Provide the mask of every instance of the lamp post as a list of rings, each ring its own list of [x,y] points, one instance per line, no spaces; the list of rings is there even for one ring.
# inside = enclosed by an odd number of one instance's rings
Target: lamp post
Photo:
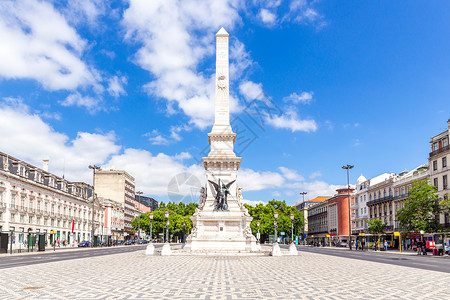
[[[305,237],[304,229],[305,219],[305,203],[304,205],[305,201],[305,194],[306,196],[307,192],[300,192],[299,194],[303,196],[303,200],[302,204],[303,203],[302,207],[303,211],[304,215],[303,213],[303,217],[302,234],[302,240],[305,241],[303,240]]]
[[[183,243],[185,243],[186,242],[185,235],[186,222],[184,220],[183,225]]]
[[[165,242],[168,243],[168,238],[169,240],[168,236],[169,228],[169,212],[167,211],[166,210],[164,214],[165,218],[166,220],[167,218],[167,221],[166,226],[167,224],[166,233]]]
[[[352,250],[351,239],[351,211],[350,204],[351,206],[350,199],[350,195],[349,176],[349,170],[353,168],[355,166],[351,165],[347,164],[347,165],[342,166],[342,170],[343,169],[347,170],[347,183],[348,199],[349,217],[349,242],[348,240],[349,246],[349,250]]]
[[[277,225],[278,213],[276,210],[274,213],[275,222],[274,220],[275,234],[275,244],[277,244]]]
[[[151,223],[150,226],[150,237],[151,241],[149,242],[153,243],[152,234],[152,229],[153,213],[151,212],[150,211],[149,215]]]
[[[257,221],[258,232],[257,233],[257,242],[260,243],[260,221]]]
[[[93,171],[93,185],[94,191],[93,189],[92,206],[92,218],[91,231],[92,229],[91,238],[91,247],[95,246],[94,245],[94,222],[95,204],[95,199],[96,195],[95,190],[95,178],[96,170],[100,170],[101,168],[95,165],[89,165],[89,169],[92,169]]]
[[[140,223],[141,213],[139,207],[138,205],[138,207],[139,218],[138,221],[138,245],[140,241]],[[139,195],[139,199],[140,201],[140,196],[144,193],[140,191],[136,191],[138,192],[135,192],[135,194]],[[139,200],[138,202],[140,203]]]
[[[293,243],[293,235],[294,237],[293,230],[293,222],[295,217],[293,213],[290,214],[291,224],[291,243]]]

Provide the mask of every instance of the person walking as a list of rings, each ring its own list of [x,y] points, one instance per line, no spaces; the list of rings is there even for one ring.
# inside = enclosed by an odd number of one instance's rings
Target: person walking
[[[384,240],[384,251],[387,251],[388,244],[386,240]]]
[[[359,243],[358,240],[356,240],[355,245],[355,249],[358,250]]]

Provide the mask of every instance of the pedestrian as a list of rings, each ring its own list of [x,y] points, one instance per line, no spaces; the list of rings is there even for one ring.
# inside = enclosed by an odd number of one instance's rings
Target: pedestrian
[[[388,244],[386,240],[384,240],[384,251],[387,251]]]
[[[417,255],[421,255],[422,251],[422,243],[420,240],[416,242],[417,254]]]
[[[358,240],[356,240],[355,247],[356,250],[358,250],[359,243]]]
[[[426,252],[427,248],[426,245],[426,241],[423,241],[422,247],[423,249],[423,255],[427,255],[427,250]]]

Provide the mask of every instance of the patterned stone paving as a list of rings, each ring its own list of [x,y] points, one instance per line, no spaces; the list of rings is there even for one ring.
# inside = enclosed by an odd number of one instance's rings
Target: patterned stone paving
[[[0,270],[0,299],[192,299],[374,299],[449,299],[450,292],[449,275],[444,273],[311,253],[300,252],[298,256],[271,257],[265,256],[235,257],[157,256],[145,256],[143,251],[18,267]]]

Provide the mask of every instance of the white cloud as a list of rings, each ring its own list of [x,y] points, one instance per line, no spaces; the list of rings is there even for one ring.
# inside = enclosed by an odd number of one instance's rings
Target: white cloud
[[[289,12],[283,17],[283,21],[288,21],[296,23],[306,23],[315,25],[319,29],[326,25],[326,23],[323,16],[316,11],[312,6],[314,5],[314,1],[300,0],[292,0],[289,6]]]
[[[42,84],[45,89],[52,90],[73,90],[81,86],[92,86],[97,90],[102,90],[102,86],[98,83],[100,79],[95,69],[81,60],[82,55],[86,48],[86,43],[68,23],[62,15],[49,3],[41,1],[30,0],[9,1],[5,0],[0,2],[0,39],[3,45],[0,49],[0,77],[8,79],[33,79]]]
[[[155,129],[150,132],[149,132],[143,135],[149,138],[147,139],[154,145],[166,145],[170,144],[170,143],[168,139],[163,137],[158,130]]]
[[[361,143],[359,139],[355,139],[354,144],[355,148],[356,147],[360,146]]]
[[[191,156],[187,153],[182,153],[178,155],[171,156],[161,153],[154,155],[146,150],[138,149],[126,149],[123,154],[113,156],[103,167],[117,169],[126,170],[135,177],[136,183],[136,189],[142,191],[146,194],[158,196],[168,196],[168,185],[174,176],[183,173],[189,173],[198,178],[202,186],[206,181],[203,168],[198,165],[193,165],[186,167],[183,162]]]
[[[258,100],[262,99],[264,94],[263,90],[262,85],[261,83],[257,83],[250,81],[243,81],[239,86],[239,90],[241,95],[243,95],[245,99],[249,101],[258,99]]]
[[[260,172],[249,169],[240,169],[238,173],[238,182],[239,186],[243,187],[245,191],[254,191],[266,189],[282,187],[285,182],[285,180],[282,175],[276,172]]]
[[[106,13],[106,3],[102,0],[80,0],[76,1],[70,1],[67,3],[67,7],[64,11],[66,16],[71,23],[75,24],[88,23],[88,25],[95,28],[99,25],[98,18]]]
[[[286,112],[288,113],[281,115],[274,115],[265,119],[268,123],[276,128],[284,129],[288,129],[293,132],[300,131],[309,132],[313,132],[317,130],[317,123],[313,120],[303,120],[299,119],[297,114],[294,110]]]
[[[276,21],[276,15],[268,10],[269,9],[262,8],[259,13],[259,16],[262,21],[266,24],[269,25],[273,25]]]
[[[103,109],[102,108],[100,104],[102,102],[102,98],[100,97],[95,98],[88,96],[82,96],[80,93],[76,92],[67,96],[65,100],[60,101],[60,104],[67,107],[68,106],[74,106],[83,107],[87,109],[89,113],[93,114]]]
[[[310,179],[314,179],[315,178],[323,176],[321,175],[323,174],[319,171],[318,171],[311,173],[309,176]]]
[[[282,99],[286,102],[292,102],[295,104],[301,103],[304,104],[309,104],[311,101],[313,96],[313,92],[302,92],[300,95],[294,92],[288,96]]]
[[[121,147],[115,144],[115,136],[112,132],[104,134],[89,133],[80,131],[74,139],[70,139],[67,135],[57,132],[40,118],[37,114],[30,113],[28,108],[22,104],[18,107],[7,103],[0,103],[0,140],[9,141],[6,143],[2,143],[1,151],[9,154],[17,158],[32,164],[38,167],[42,167],[42,159],[46,158],[50,158],[50,171],[60,176],[65,168],[66,178],[74,181],[83,180],[87,182],[91,182],[92,174],[88,167],[89,164],[103,164],[109,156],[118,152]],[[17,124],[17,126],[11,126],[11,124]]]
[[[279,167],[279,169],[282,173],[285,178],[289,180],[296,181],[303,181],[304,179],[305,178],[301,175],[297,173],[297,171],[284,167]]]
[[[214,111],[214,76],[200,73],[197,69],[205,57],[210,57],[214,55],[214,37],[212,33],[219,30],[221,26],[232,29],[235,22],[240,20],[237,9],[242,4],[237,0],[226,1],[220,0],[213,1],[191,0],[138,1],[132,0],[129,7],[125,12],[123,22],[126,32],[126,40],[134,41],[142,45],[135,56],[135,61],[139,66],[153,74],[156,79],[146,85],[147,91],[155,96],[166,99],[169,112],[179,109],[190,118],[190,122],[200,128],[204,128],[212,123]]]
[[[243,204],[247,204],[251,206],[255,206],[254,207],[258,205],[259,204],[261,204],[265,206],[267,203],[268,202],[264,202],[259,200],[251,200],[243,199],[242,202]]]
[[[114,76],[108,80],[108,86],[107,90],[109,94],[115,97],[119,97],[121,95],[127,95],[126,91],[124,90],[123,85],[127,84],[127,78],[124,76]]]
[[[193,128],[186,126],[188,125],[182,125],[178,126],[171,126],[170,130],[170,134],[168,137],[164,137],[157,129],[155,129],[148,133],[144,134],[153,145],[168,145],[179,141],[182,140],[180,133],[184,131],[189,131]]]

